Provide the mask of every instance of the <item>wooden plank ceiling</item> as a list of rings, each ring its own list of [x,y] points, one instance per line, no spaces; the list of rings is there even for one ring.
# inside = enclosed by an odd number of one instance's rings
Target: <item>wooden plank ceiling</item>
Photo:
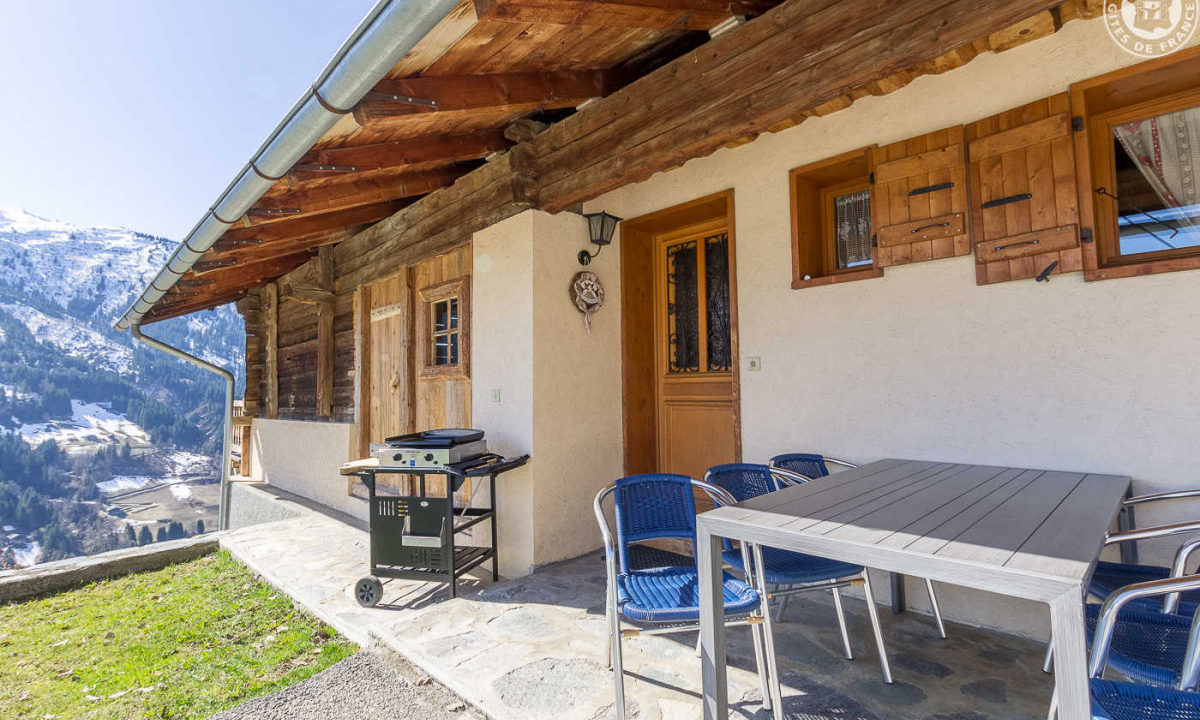
[[[149,322],[234,301],[252,289],[288,273],[310,259],[320,247],[335,244],[483,165],[486,158],[509,149],[515,142],[505,137],[505,128],[522,118],[556,121],[590,99],[603,97],[708,39],[707,30],[736,14],[761,14],[780,0],[463,0],[385,78],[235,224],[146,316]],[[436,101],[436,107],[395,101],[395,95]]]
[[[516,196],[540,197],[539,206],[554,212],[701,155],[849,106],[859,96],[888,93],[924,73],[945,72],[986,51],[1000,51],[1055,32],[1065,20],[1098,15],[1101,0],[982,2],[977,17],[945,19],[944,13],[971,13],[971,3],[942,0],[881,4],[874,0],[789,0],[761,21],[740,25],[710,42],[708,31],[735,18],[754,17],[770,10],[780,0],[464,0],[350,112],[346,115],[213,246],[145,317],[151,322],[231,302],[303,265],[322,247],[344,243],[338,254],[357,259],[412,244],[398,229],[439,246],[452,245],[472,226],[463,223],[452,237],[441,214],[471,193],[484,193],[516,208]],[[486,163],[519,142],[530,152],[502,163]],[[869,73],[853,70],[874,56],[887,59]],[[473,183],[454,183],[484,165],[493,165]],[[419,199],[453,185],[456,197]],[[396,101],[397,96],[437,101],[434,106]],[[928,60],[926,47],[940,42],[942,55]],[[480,207],[479,223],[500,218]],[[839,84],[812,83],[819,77],[842,78]],[[358,279],[367,276],[338,261]],[[545,122],[551,129],[532,139]]]

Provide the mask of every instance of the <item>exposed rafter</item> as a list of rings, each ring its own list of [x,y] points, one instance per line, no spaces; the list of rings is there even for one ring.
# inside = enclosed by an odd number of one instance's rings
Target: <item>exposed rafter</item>
[[[411,200],[401,199],[317,215],[290,219],[255,227],[235,227],[226,231],[205,257],[226,255],[255,246],[253,241],[257,241],[257,247],[274,247],[277,242],[319,236],[348,227],[373,223],[388,217],[406,206]]]
[[[631,78],[625,73],[616,71],[588,71],[582,72],[528,73],[426,77],[382,80],[355,108],[354,117],[362,126],[418,114],[484,110],[502,110],[510,112],[524,112],[577,106],[592,98],[601,97],[615,91]],[[407,102],[401,98],[417,98],[434,104]]]
[[[505,150],[513,144],[505,136],[501,129],[458,135],[421,137],[404,140],[323,150],[307,156],[303,161],[322,166],[343,168],[343,172],[361,172],[392,169],[419,169],[423,166],[434,166],[483,158],[494,152]],[[290,173],[294,181],[300,181],[330,177],[332,173],[300,169]]]
[[[477,16],[485,20],[521,23],[550,23],[566,25],[685,30],[709,30],[733,16],[760,15],[778,3],[766,0],[474,0]]]
[[[300,212],[281,216],[249,212],[243,219],[243,226],[256,226],[289,220],[426,194],[450,185],[475,166],[464,165],[421,172],[393,174],[382,177],[352,178],[339,182],[263,197],[256,205],[256,210],[295,209]]]

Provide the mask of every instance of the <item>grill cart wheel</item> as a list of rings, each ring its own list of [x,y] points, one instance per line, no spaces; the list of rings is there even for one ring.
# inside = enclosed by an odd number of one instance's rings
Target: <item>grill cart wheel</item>
[[[372,607],[378,604],[382,597],[382,584],[376,577],[364,577],[357,581],[355,588],[355,597],[359,604],[364,607]]]

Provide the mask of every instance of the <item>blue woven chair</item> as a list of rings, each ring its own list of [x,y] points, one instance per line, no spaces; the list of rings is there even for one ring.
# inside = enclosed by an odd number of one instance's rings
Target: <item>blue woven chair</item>
[[[1200,693],[1149,687],[1130,683],[1091,679],[1090,684],[1093,720],[1200,720]]]
[[[777,588],[770,595],[786,601],[792,594],[817,590],[832,591],[846,658],[852,661],[853,657],[839,588],[855,585],[863,586],[868,599],[868,611],[875,636],[885,682],[891,684],[892,680],[877,610],[874,603],[868,574],[863,566],[775,548],[761,548],[762,562],[755,565],[754,572],[759,573],[766,584]],[[769,466],[743,463],[732,463],[712,467],[705,474],[704,481],[724,489],[738,502],[779,490],[780,479]],[[724,563],[744,573],[746,568],[742,553],[726,539],[723,554]],[[786,585],[786,590],[777,589]]]
[[[1200,694],[1195,692],[1200,679],[1200,631],[1186,631],[1184,637],[1185,649],[1183,653],[1169,658],[1154,654],[1153,646],[1157,645],[1162,649],[1178,647],[1174,631],[1164,631],[1161,621],[1173,619],[1189,625],[1183,618],[1139,610],[1140,601],[1169,594],[1200,590],[1200,574],[1130,585],[1112,594],[1097,611],[1093,605],[1086,612],[1092,647],[1089,663],[1089,688],[1091,695],[1093,720],[1200,720]],[[1163,680],[1161,676],[1130,664],[1135,659],[1124,655],[1133,651],[1151,667],[1161,668],[1177,663],[1181,669],[1167,673],[1177,676],[1177,688],[1103,680],[1103,674],[1110,663],[1116,668],[1154,680]],[[1048,716],[1052,719],[1057,715],[1057,690]],[[1152,636],[1148,640],[1137,636],[1147,632]]]
[[[834,458],[812,453],[788,453],[773,456],[768,463],[771,467],[781,469],[804,476],[810,479],[817,479],[828,476],[830,472],[827,465],[832,464],[848,468],[857,468],[855,464]]]
[[[1113,631],[1107,665],[1132,682],[1159,687],[1179,687],[1191,628],[1191,619],[1175,615],[1143,610],[1135,603],[1130,603],[1120,612]],[[1085,619],[1089,644],[1093,641],[1103,606],[1089,603],[1085,608]]]
[[[702,489],[718,505],[734,504],[735,500],[720,488],[682,475],[645,474],[620,479],[597,495],[592,506],[605,543],[608,583],[606,613],[609,626],[608,656],[614,675],[616,718],[625,720],[625,709],[621,638],[642,635],[699,631],[700,614],[697,567],[693,558],[637,545],[650,540],[675,539],[695,543],[696,512],[693,488]],[[765,616],[765,586],[750,573],[744,583],[725,572],[723,576],[723,595],[727,626],[747,625],[751,628],[764,708],[774,710],[775,720],[783,720],[781,694],[769,618]],[[612,494],[616,529],[615,540],[602,507],[607,496]],[[622,630],[621,616],[632,622],[649,626]],[[747,559],[751,548],[742,549]],[[672,564],[651,566],[660,561]]]
[[[1171,568],[1157,566],[1106,562],[1102,561],[1097,563],[1087,589],[1087,594],[1103,601],[1123,587],[1182,577],[1192,551],[1200,548],[1200,537],[1192,537],[1184,542],[1177,551]],[[1194,617],[1200,604],[1200,589],[1184,592],[1167,593],[1161,598],[1150,596],[1129,601],[1131,607],[1142,611],[1175,614],[1188,618]],[[1200,532],[1200,521],[1186,522],[1140,529],[1132,529],[1108,535],[1105,546],[1133,543],[1142,540]],[[1158,501],[1196,496],[1197,491],[1177,491],[1128,498],[1124,502],[1126,507]],[[1048,673],[1052,672],[1054,645],[1052,636],[1047,645],[1043,670]]]
[[[1171,567],[1109,562],[1098,562],[1089,585],[1088,592],[1102,601],[1120,587],[1183,575],[1190,556],[1200,545],[1200,537],[1191,537],[1180,546]],[[1105,545],[1128,543],[1136,545],[1139,540],[1200,532],[1200,522],[1185,522],[1152,528],[1130,529],[1109,536]],[[1193,617],[1200,604],[1200,591],[1182,594],[1170,594],[1161,600],[1151,599],[1137,602],[1137,606],[1147,610],[1161,609],[1163,613],[1177,613]],[[1132,497],[1123,502],[1122,510],[1131,517],[1134,507],[1168,501],[1200,497],[1200,490],[1178,490]]]
[[[832,464],[848,468],[858,468],[856,464],[824,455],[811,453],[787,453],[774,456],[769,461],[769,465],[772,469],[784,471],[788,475],[777,475],[778,479],[786,481],[795,476],[811,481],[826,477],[830,474],[828,465]],[[944,624],[936,594],[932,581],[926,577],[924,581],[939,637],[943,639],[947,637]],[[782,623],[783,613],[786,609],[786,596],[780,608],[777,619]]]

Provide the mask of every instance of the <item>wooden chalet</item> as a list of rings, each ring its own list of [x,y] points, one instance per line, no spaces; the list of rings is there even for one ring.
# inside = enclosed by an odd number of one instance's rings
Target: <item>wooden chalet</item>
[[[364,518],[367,506],[336,469],[390,435],[436,427],[482,427],[496,449],[534,457],[501,488],[503,573],[512,576],[600,547],[589,504],[598,489],[624,474],[654,470],[700,474],[709,465],[808,449],[858,460],[934,457],[1016,467],[1054,467],[1133,475],[1139,492],[1171,489],[1200,475],[1189,441],[1200,429],[1197,216],[1181,201],[1175,225],[1154,217],[1156,182],[1113,128],[1177,112],[1200,128],[1200,49],[1189,47],[1147,61],[1110,40],[1100,0],[462,0],[219,239],[144,316],[144,324],[235,302],[246,321],[245,475]],[[1036,636],[1046,630],[1043,611],[967,591],[946,591],[946,616]],[[594,272],[605,290],[603,306],[585,318],[570,294],[579,271]],[[585,212],[624,217],[610,248],[591,245]],[[1170,244],[1133,248],[1128,224],[1150,225],[1137,238]],[[585,268],[576,257],[601,250]]]

